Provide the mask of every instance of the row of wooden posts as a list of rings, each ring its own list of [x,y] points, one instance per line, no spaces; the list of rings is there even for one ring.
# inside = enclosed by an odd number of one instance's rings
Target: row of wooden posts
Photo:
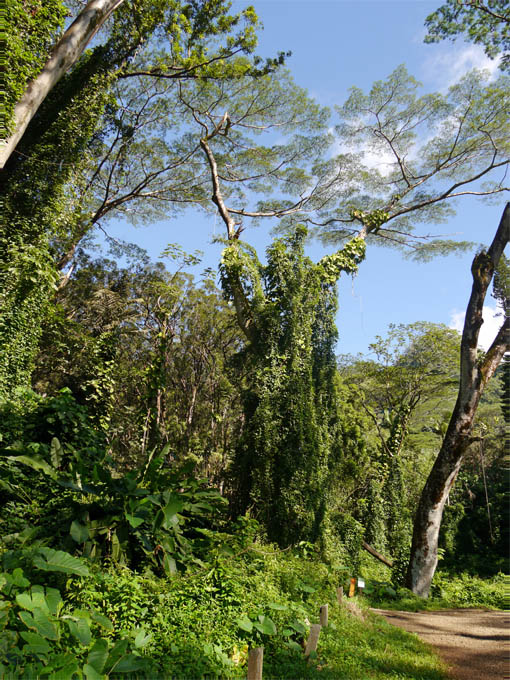
[[[316,652],[321,628],[328,626],[328,604],[323,604],[319,610],[319,623],[311,625],[309,634],[304,651],[305,658],[309,657],[311,653]],[[249,650],[247,680],[262,680],[263,660],[264,647],[259,647]],[[358,592],[362,593],[365,584],[362,580],[350,579],[349,597],[353,597],[357,584],[358,588]],[[343,587],[336,588],[338,604],[342,604],[343,598]]]

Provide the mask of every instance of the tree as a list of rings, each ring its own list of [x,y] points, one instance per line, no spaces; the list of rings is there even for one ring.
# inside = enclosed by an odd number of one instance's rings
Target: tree
[[[4,169],[2,192],[3,204],[3,221],[0,227],[0,352],[0,392],[8,396],[19,386],[28,384],[42,323],[58,280],[58,264],[65,266],[80,240],[94,224],[92,218],[104,215],[106,210],[119,205],[118,200],[83,219],[80,199],[85,180],[83,169],[89,167],[97,153],[98,141],[110,131],[101,127],[104,120],[113,124],[112,136],[121,131],[123,151],[114,163],[120,176],[128,139],[132,142],[133,132],[114,116],[117,105],[112,87],[122,75],[126,78],[149,78],[155,81],[184,78],[230,76],[234,74],[271,70],[274,60],[259,69],[251,59],[236,59],[240,53],[250,54],[256,44],[252,26],[258,21],[251,9],[231,17],[223,0],[208,0],[183,6],[179,1],[168,0],[162,3],[125,2],[115,11],[103,41],[85,53],[59,81],[51,86]],[[51,40],[61,27],[62,17],[52,4],[52,19],[46,32],[35,40],[36,64],[44,65],[43,51],[50,48]],[[19,90],[21,81],[36,75],[27,67],[12,88],[11,95]],[[237,60],[234,69],[216,67],[216,61]],[[162,54],[157,41],[163,38],[171,43],[170,48]],[[216,49],[207,50],[208,43],[214,43]],[[104,159],[99,159],[99,166],[104,165]]]
[[[243,343],[233,312],[209,278],[197,284],[183,269],[196,262],[196,256],[183,254],[178,247],[168,247],[165,256],[175,260],[175,271],[169,272],[162,262],[151,264],[143,254],[115,246],[112,254],[128,256],[130,264],[120,267],[107,258],[92,259],[81,251],[68,284],[57,291],[56,304],[49,316],[42,336],[33,377],[36,392],[54,396],[64,388],[70,390],[77,402],[88,410],[97,426],[101,426],[113,461],[121,469],[139,467],[149,454],[167,447],[167,460],[177,464],[191,460],[211,480],[221,485],[241,426],[240,385],[233,382],[233,359]]]
[[[41,105],[57,84],[80,60],[88,44],[101,30],[113,13],[116,13],[107,43],[110,59],[121,70],[115,77],[134,75],[126,68],[128,61],[137,61],[136,52],[144,43],[149,42],[158,25],[166,37],[171,37],[172,48],[165,56],[159,55],[156,62],[151,64],[143,63],[143,75],[166,78],[194,77],[199,69],[220,59],[227,59],[238,52],[253,49],[254,34],[248,29],[240,39],[234,39],[218,53],[206,57],[202,46],[196,48],[204,36],[230,32],[238,22],[241,15],[229,16],[227,7],[223,0],[210,0],[184,5],[179,0],[145,3],[127,0],[89,0],[60,38],[50,48],[52,36],[59,36],[65,9],[62,2],[54,2],[43,14],[50,28],[44,32],[41,39],[32,41],[36,62],[43,68],[36,74],[33,67],[21,70],[17,79],[9,79],[8,101],[11,105],[22,88],[22,93],[11,110],[9,106],[10,119],[6,120],[5,129],[9,134],[0,151],[0,168],[3,168]],[[16,36],[33,38],[34,28],[30,19],[9,42],[8,47],[14,52],[19,51],[20,42]],[[13,6],[8,16],[15,27],[20,19],[28,19],[28,13],[19,2]],[[256,21],[256,16],[251,8],[241,14],[253,25]],[[36,7],[32,10],[32,17],[39,13],[40,8]],[[44,62],[44,50],[48,50],[48,59]],[[181,54],[186,47],[187,55]]]
[[[275,241],[267,250],[267,266],[260,265],[253,251],[247,253],[239,240],[224,251],[222,262],[223,288],[228,296],[242,301],[250,341],[246,351],[246,362],[251,368],[244,396],[245,427],[233,463],[234,510],[241,513],[250,508],[266,529],[269,539],[285,546],[302,540],[315,541],[323,536],[326,516],[333,506],[332,489],[338,475],[337,468],[362,455],[364,445],[355,433],[357,422],[356,416],[349,424],[341,411],[334,354],[336,297],[336,281],[342,271],[354,271],[364,252],[363,241],[350,242],[342,251],[315,264],[304,255],[305,228],[299,226],[293,235]]]
[[[510,10],[506,0],[448,0],[440,8],[427,17],[425,24],[429,32],[425,38],[425,42],[437,42],[443,39],[455,40],[458,35],[462,35],[469,41],[483,46],[487,55],[493,59],[501,54],[500,70],[508,70],[510,66]]]
[[[493,83],[487,81],[487,75],[473,70],[443,94],[437,93],[418,96],[419,83],[401,65],[384,81],[376,81],[368,94],[354,87],[351,95],[342,107],[337,108],[341,123],[336,127],[337,141],[343,152],[314,169],[321,177],[321,186],[316,193],[316,215],[306,217],[316,228],[316,232],[326,243],[338,243],[359,233],[370,242],[403,250],[416,259],[426,260],[470,245],[433,236],[429,233],[415,233],[416,224],[442,223],[452,214],[455,200],[465,195],[486,196],[509,191],[506,175],[510,154],[510,126],[507,114],[510,90],[508,76],[502,75]]]
[[[415,517],[411,553],[406,580],[409,588],[422,597],[427,597],[437,564],[438,538],[444,506],[448,494],[456,479],[466,451],[473,440],[472,433],[473,422],[481,396],[488,382],[495,372],[506,353],[510,352],[510,316],[505,318],[494,341],[485,355],[480,358],[478,352],[478,340],[480,328],[483,322],[482,314],[485,297],[504,250],[510,239],[510,204],[507,204],[491,246],[475,256],[472,266],[473,286],[467,309],[462,337],[460,359],[460,382],[457,400],[441,448],[423,490]]]
[[[423,475],[428,474],[438,438],[430,431],[435,428],[434,420],[450,416],[458,383],[457,357],[460,339],[457,332],[444,326],[423,322],[407,325],[391,325],[385,338],[379,337],[369,346],[376,359],[342,357],[338,368],[347,384],[360,395],[360,402],[372,423],[372,432],[366,434],[374,442],[377,452],[370,462],[366,485],[367,512],[359,518],[366,528],[365,537],[370,545],[393,557],[394,581],[401,581],[408,562],[413,513],[422,488]]]

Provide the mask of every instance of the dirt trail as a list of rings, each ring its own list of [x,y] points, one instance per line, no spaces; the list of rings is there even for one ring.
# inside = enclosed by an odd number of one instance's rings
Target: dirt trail
[[[508,612],[496,611],[487,611],[475,609],[445,610],[430,612],[407,612],[373,609],[377,613],[383,615],[389,622],[410,632],[417,633],[422,639],[436,648],[443,661],[450,666],[451,678],[455,680],[501,680],[510,679],[509,639],[510,625],[510,616]]]

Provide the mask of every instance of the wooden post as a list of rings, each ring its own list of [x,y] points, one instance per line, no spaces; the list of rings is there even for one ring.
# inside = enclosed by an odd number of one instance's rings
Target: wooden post
[[[339,588],[338,586],[336,590],[337,594],[337,601],[341,606],[343,599],[343,588],[341,585]]]
[[[320,622],[321,626],[326,627],[328,626],[328,604],[327,604],[320,606]]]
[[[316,651],[318,643],[319,636],[321,628],[321,624],[312,624],[310,629],[310,633],[306,644],[305,653],[305,657],[309,657],[311,652]]]
[[[355,593],[356,578],[351,578],[350,580],[349,597],[353,597]]]
[[[257,647],[259,648],[250,649],[249,653],[248,662],[248,667],[247,680],[262,680],[263,661],[263,657],[264,647]]]

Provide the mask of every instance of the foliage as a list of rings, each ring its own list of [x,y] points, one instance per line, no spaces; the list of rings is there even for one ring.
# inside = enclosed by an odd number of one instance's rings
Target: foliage
[[[105,454],[103,433],[94,430],[94,421],[88,417],[84,408],[74,403],[67,390],[57,397],[42,401],[27,420],[24,440],[4,443],[0,464],[3,474],[1,492],[5,507],[2,525],[3,540],[16,545],[23,535],[37,536],[56,548],[61,548],[96,559],[106,556],[121,564],[139,565],[142,559],[150,561],[154,567],[169,575],[188,564],[201,563],[199,558],[207,553],[208,541],[198,530],[210,525],[208,518],[217,516],[224,501],[215,490],[207,488],[204,482],[185,476],[185,471],[169,471],[165,464],[165,450],[158,457],[151,453],[143,468],[120,476],[111,471],[111,461]],[[30,441],[29,436],[44,433],[42,441]],[[63,437],[61,442],[55,434]]]
[[[262,643],[264,647],[264,673],[270,677],[293,678],[365,678],[369,672],[376,678],[392,677],[404,662],[408,668],[408,677],[442,677],[439,664],[415,637],[386,625],[378,618],[364,611],[362,621],[332,603],[338,581],[314,556],[303,557],[302,552],[278,551],[273,546],[250,542],[240,523],[234,535],[219,534],[217,548],[211,552],[211,564],[198,573],[181,574],[169,581],[155,579],[151,573],[137,574],[124,569],[105,570],[72,585],[72,606],[90,605],[112,620],[116,630],[126,636],[136,626],[141,626],[150,636],[145,653],[158,664],[160,674],[167,677],[245,678],[248,647]],[[330,601],[330,626],[321,632],[318,659],[308,664],[303,655],[303,645],[309,630],[309,622],[317,622],[319,605]],[[390,661],[385,654],[390,643],[395,655]]]
[[[17,553],[4,553],[3,558],[4,570],[0,575],[0,624],[2,631],[2,643],[0,647],[0,676],[12,678],[55,676],[63,678],[71,678],[80,673],[89,680],[110,677],[112,673],[150,672],[152,664],[141,656],[141,651],[150,638],[141,629],[133,642],[122,638],[114,643],[107,636],[114,629],[111,620],[91,609],[69,609],[57,588],[36,584],[26,577],[21,567],[5,568],[6,563],[15,564],[17,560]],[[33,567],[46,572],[61,572],[68,575],[89,576],[89,571],[83,562],[64,552],[41,548],[33,559]],[[35,574],[33,580],[39,580],[47,574]]]
[[[251,506],[272,539],[285,546],[303,540],[316,540],[321,534],[321,527],[329,502],[335,466],[352,456],[361,445],[357,440],[344,450],[342,439],[344,424],[337,399],[333,345],[336,338],[336,330],[333,319],[336,311],[336,281],[342,271],[354,272],[364,253],[364,242],[356,239],[335,255],[327,256],[315,265],[304,254],[305,229],[300,227],[290,236],[276,240],[267,252],[267,265],[262,267],[253,254],[242,250],[237,241],[229,246],[223,255],[221,274],[226,295],[233,295],[232,286],[242,285],[256,333],[254,341],[248,348],[247,358],[251,365],[250,385],[244,396],[246,425],[233,463],[234,489],[233,499],[235,512],[243,512]]]
[[[169,445],[168,458],[179,463],[192,460],[211,480],[220,481],[230,458],[234,438],[241,427],[240,386],[234,383],[232,361],[242,342],[231,310],[209,278],[197,283],[181,269],[187,265],[182,260],[174,272],[168,271],[162,263],[150,264],[135,255],[124,268],[105,258],[93,259],[80,254],[77,259],[77,267],[68,284],[57,293],[59,303],[43,333],[34,375],[34,383],[38,390],[50,394],[65,386],[69,388],[80,403],[85,404],[97,421],[109,414],[106,433],[110,452],[118,465],[126,469],[142,465],[149,451]]]
[[[502,609],[506,608],[505,577],[501,572],[490,579],[483,579],[464,572],[453,574],[447,571],[439,570],[435,574],[431,590],[431,596],[426,600],[416,595],[406,588],[399,587],[395,589],[390,582],[373,580],[367,581],[365,593],[371,605],[379,608],[406,611],[437,610],[445,608],[487,608]]]
[[[507,70],[510,66],[510,13],[507,2],[503,0],[446,0],[448,1],[427,17],[425,24],[428,30],[425,42],[435,42],[445,39],[455,40],[459,34],[469,41],[483,46],[486,54],[493,59],[501,55],[500,69]]]
[[[310,220],[318,236],[326,243],[344,242],[357,233],[364,233],[368,244],[376,244],[399,249],[414,259],[426,261],[437,256],[469,249],[470,243],[450,241],[433,235],[415,233],[417,224],[443,223],[454,211],[455,200],[470,191],[469,185],[476,186],[480,196],[505,191],[505,169],[508,164],[508,117],[503,102],[508,96],[508,76],[502,75],[492,83],[487,74],[476,71],[467,74],[446,93],[419,94],[420,84],[400,65],[384,80],[376,81],[368,92],[354,86],[347,101],[336,109],[339,118],[334,138],[342,153],[315,164],[314,173],[319,179],[306,206],[308,214],[313,207],[317,212]]]
[[[0,136],[3,140],[11,131],[11,121],[13,108],[23,92],[27,83],[41,71],[51,46],[62,29],[67,10],[62,0],[39,1],[31,2],[29,6],[21,0],[15,0],[4,7],[3,22],[4,58],[7,63],[16,64],[16,68],[7,69],[3,74],[3,102],[0,123]]]

